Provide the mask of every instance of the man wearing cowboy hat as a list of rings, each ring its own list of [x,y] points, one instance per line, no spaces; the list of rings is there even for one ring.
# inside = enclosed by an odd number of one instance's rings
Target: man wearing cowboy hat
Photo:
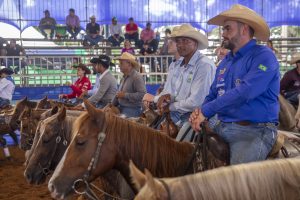
[[[225,11],[209,20],[208,23],[223,26],[223,31],[222,35],[224,42],[224,47],[230,50],[230,51],[218,66],[215,79],[205,100],[200,109],[196,109],[192,114],[190,118],[191,123],[194,130],[199,131],[201,123],[206,119],[218,114],[219,123],[214,127],[214,131],[218,134],[229,144],[230,150],[230,164],[244,163],[266,159],[276,139],[279,108],[279,104],[278,100],[280,75],[278,62],[272,50],[267,47],[261,45],[257,45],[253,37],[263,41],[267,41],[270,34],[269,28],[263,18],[247,7],[236,4],[230,10]]]
[[[90,65],[94,66],[93,67],[93,71],[97,74],[95,86],[94,85],[93,90],[86,91],[83,95],[87,94],[91,96],[87,99],[92,103],[96,106],[96,107],[101,108],[105,107],[107,104],[111,103],[116,94],[117,90],[117,81],[114,76],[110,73],[109,67],[114,64],[111,61],[110,57],[105,55],[100,55],[99,57],[93,58],[90,61]],[[82,106],[84,107],[84,105],[82,102]]]
[[[291,62],[290,60],[290,64],[295,64],[296,66],[295,68],[285,73],[280,83],[280,93],[290,102],[295,106],[298,106],[298,96],[300,93],[300,53],[295,53],[293,56]]]
[[[100,35],[100,26],[97,22],[96,24],[96,18],[94,15],[90,17],[91,22],[86,25],[86,35],[84,37],[84,41],[85,45],[87,42],[91,45],[89,46],[97,45],[102,39],[103,41],[103,37],[104,36]]]
[[[206,49],[208,46],[208,38],[200,32],[196,30],[189,24],[183,24],[171,33],[171,37],[176,43],[178,53],[181,57],[171,65],[167,78],[164,89],[160,95],[154,96],[149,94],[145,95],[143,100],[147,102],[162,102],[167,95],[171,95],[171,102],[169,107],[172,121],[180,126],[182,126],[184,122],[188,121],[189,116],[193,110],[201,105],[206,95],[208,94],[210,85],[212,84],[215,73],[215,66],[212,60],[201,54],[199,50]]]
[[[12,98],[13,92],[14,94],[15,85],[14,81],[11,76],[14,72],[10,69],[8,68],[4,68],[0,70],[0,109],[2,109],[8,106],[9,105]]]
[[[142,112],[141,108],[142,104],[142,98],[146,92],[146,88],[144,80],[142,76],[139,72],[139,65],[134,56],[128,52],[124,52],[120,57],[116,58],[120,63],[120,69],[123,74],[123,77],[120,84],[119,89],[113,102],[113,105],[117,106],[120,110],[121,114],[123,114],[127,117],[139,117]]]
[[[66,23],[67,29],[66,27],[67,31],[71,34],[71,39],[73,38],[75,40],[77,36],[80,31],[80,21],[78,16],[76,15],[75,14],[75,10],[72,8],[69,9],[69,14],[66,18]]]

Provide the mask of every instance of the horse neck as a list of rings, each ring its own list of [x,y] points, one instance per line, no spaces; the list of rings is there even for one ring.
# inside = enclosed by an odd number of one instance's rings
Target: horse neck
[[[192,154],[194,148],[192,144],[188,143],[180,143],[164,135],[160,132],[127,120],[115,117],[114,121],[109,122],[110,125],[108,137],[113,141],[121,159],[117,162],[116,166],[121,163],[128,163],[129,159],[132,159],[135,164],[142,170],[146,168],[157,177],[174,177],[182,174],[187,166]],[[118,167],[121,168],[125,167],[129,172],[128,164],[120,166]]]
[[[280,96],[279,95],[280,109],[280,113],[279,113],[281,125],[284,129],[288,129],[288,130],[293,128],[296,124],[295,118],[296,112],[296,111],[293,107],[284,97]]]
[[[62,124],[62,128],[63,126],[62,130],[63,132],[61,133],[65,138],[68,142],[69,144],[72,138],[72,128],[73,124],[77,117],[78,116],[67,115],[63,121]]]

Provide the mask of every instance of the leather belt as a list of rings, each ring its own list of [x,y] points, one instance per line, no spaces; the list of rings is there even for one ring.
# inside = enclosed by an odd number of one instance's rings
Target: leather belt
[[[240,121],[238,122],[232,122],[242,126],[258,125],[267,126],[273,125],[276,126],[279,124],[277,123],[270,122],[264,123],[254,123],[247,121]]]
[[[238,122],[233,122],[235,123],[242,126],[248,126],[252,124],[254,124],[248,121],[240,121]]]

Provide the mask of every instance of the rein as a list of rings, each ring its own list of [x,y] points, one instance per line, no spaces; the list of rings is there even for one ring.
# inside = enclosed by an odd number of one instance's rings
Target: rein
[[[167,193],[167,200],[171,200],[171,193],[169,188],[166,182],[162,179],[157,179],[163,186],[165,190]]]

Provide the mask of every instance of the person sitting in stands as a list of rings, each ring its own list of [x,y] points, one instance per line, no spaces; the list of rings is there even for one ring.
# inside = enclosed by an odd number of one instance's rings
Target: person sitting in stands
[[[133,47],[131,47],[131,42],[130,41],[126,39],[124,42],[124,48],[122,48],[121,54],[125,52],[127,52],[133,55],[135,54],[135,51]]]
[[[61,94],[60,93],[59,98],[65,98],[70,99],[82,97],[81,96],[82,93],[91,89],[91,83],[89,79],[86,75],[89,74],[91,74],[91,72],[85,65],[80,63],[77,67],[77,74],[78,78],[74,84],[70,85],[71,89],[72,89],[72,93],[68,94]]]
[[[129,23],[126,25],[125,30],[126,31],[125,35],[125,39],[127,39],[131,41],[133,40],[135,43],[136,46],[138,43],[139,34],[138,31],[138,27],[136,23],[134,23],[134,19],[132,17],[130,18],[129,19]]]
[[[50,35],[50,39],[53,39],[55,27],[56,25],[56,20],[54,18],[50,17],[50,13],[49,10],[46,10],[44,11],[45,17],[41,19],[39,24],[39,28],[42,34],[45,38],[46,39],[48,38],[47,33],[46,34],[45,29],[49,29],[51,30]]]
[[[220,63],[225,57],[229,51],[229,50],[224,47],[224,41],[223,43],[222,41],[221,46],[217,47],[215,51],[216,56],[217,54],[217,59],[215,63],[216,63],[216,65],[217,67]]]
[[[146,92],[146,88],[145,83],[142,76],[138,71],[139,69],[139,65],[135,58],[136,57],[129,53],[125,52],[120,56],[122,57],[115,58],[120,61],[120,69],[123,75],[119,89],[112,103],[120,109],[121,114],[123,114],[127,117],[139,117],[142,112],[142,98]]]
[[[100,35],[100,26],[97,22],[96,24],[96,17],[94,15],[90,17],[91,22],[87,24],[86,29],[86,33],[87,33],[84,38],[85,38],[84,43],[85,45],[87,42],[91,45],[89,46],[97,45],[99,44],[97,43],[104,39],[102,35]]]
[[[300,53],[295,53],[297,54],[294,54],[290,64],[296,64],[296,66],[295,68],[291,70],[286,72],[280,82],[280,93],[291,103],[295,106],[298,106],[298,96],[300,93]]]
[[[165,31],[165,36],[163,44],[161,48],[160,47],[159,55],[168,55],[168,42],[171,34],[171,30],[167,28]]]
[[[96,107],[101,108],[105,107],[107,104],[111,103],[117,92],[117,81],[108,68],[112,65],[114,65],[111,61],[110,57],[105,55],[100,55],[100,56],[96,58],[91,58],[90,63],[93,67],[93,71],[99,74],[100,74],[98,80],[100,87],[98,87],[97,91],[92,96],[88,98],[89,101],[96,106]],[[84,107],[84,104],[81,105]]]
[[[153,50],[155,52],[157,51],[158,45],[158,41],[156,40],[156,36],[154,31],[151,27],[151,23],[149,21],[146,25],[146,28],[142,30],[140,37],[141,39],[139,43],[139,47],[142,48],[143,44],[147,43]]]
[[[11,76],[14,72],[10,69],[8,68],[4,68],[0,70],[0,109],[3,109],[10,105],[10,101],[12,100],[12,96],[14,92],[15,86],[15,85],[14,81]]]
[[[15,39],[11,39],[9,45],[6,46],[6,56],[16,56],[16,57],[20,56],[24,56],[26,53],[24,48],[17,44]],[[15,73],[16,73],[21,69],[19,68],[23,68],[28,64],[23,60],[18,59],[20,58],[7,58],[7,61],[6,65],[8,68],[12,68],[13,65],[15,67],[14,72]]]
[[[69,8],[69,14],[66,18],[66,23],[67,29],[66,27],[67,31],[71,34],[71,39],[74,38],[74,40],[75,40],[77,36],[80,31],[80,21],[78,16],[76,14],[75,16],[75,11],[72,7],[70,10]]]
[[[277,54],[278,52],[278,50],[273,47],[273,41],[269,39],[267,42],[267,46],[272,50],[274,54]]]
[[[109,27],[110,36],[109,36],[108,40],[112,45],[113,47],[117,46],[121,46],[120,45],[124,40],[124,38],[122,36],[122,32],[121,25],[117,23],[117,18],[115,17],[112,18],[112,23]]]

